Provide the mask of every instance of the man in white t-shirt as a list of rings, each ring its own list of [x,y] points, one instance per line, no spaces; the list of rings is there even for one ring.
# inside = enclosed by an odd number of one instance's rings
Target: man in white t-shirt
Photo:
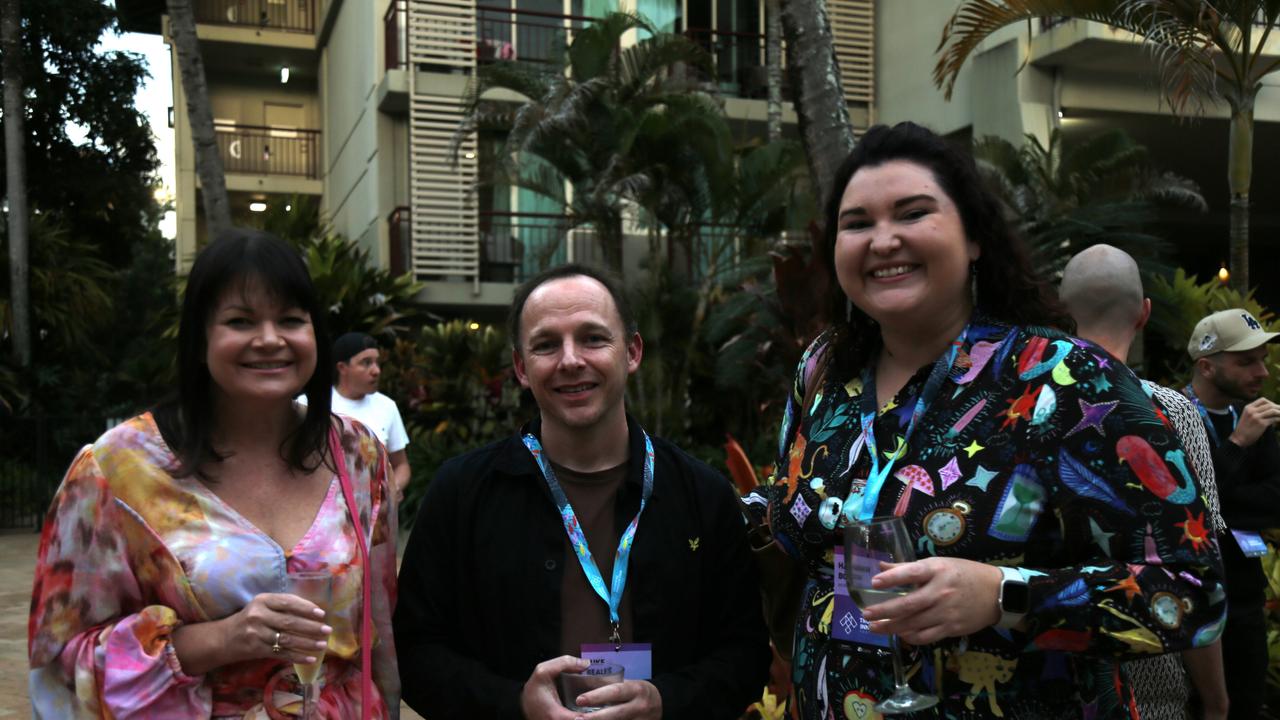
[[[391,398],[377,391],[380,373],[378,348],[375,340],[365,333],[345,333],[333,345],[333,358],[336,364],[336,376],[332,394],[332,412],[356,419],[368,427],[387,448],[397,493],[402,495],[410,479],[410,467],[407,457],[408,436],[396,404]]]

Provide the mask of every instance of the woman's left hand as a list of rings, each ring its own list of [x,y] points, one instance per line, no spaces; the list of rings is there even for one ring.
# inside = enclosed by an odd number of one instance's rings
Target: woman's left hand
[[[886,634],[897,634],[902,641],[915,645],[922,645],[953,637],[967,635],[995,624],[1000,618],[997,598],[1003,575],[997,566],[956,558],[933,557],[913,562],[898,564],[882,564],[884,570],[872,578],[873,588],[884,589],[914,585],[914,590],[905,596],[867,607],[863,612],[873,631]]]

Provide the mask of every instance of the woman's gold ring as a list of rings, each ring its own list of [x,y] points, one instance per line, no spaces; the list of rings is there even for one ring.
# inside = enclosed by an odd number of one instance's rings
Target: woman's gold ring
[[[282,647],[280,643],[282,635],[278,630],[275,634],[274,644],[271,647],[272,652],[275,654],[280,654],[282,651]]]

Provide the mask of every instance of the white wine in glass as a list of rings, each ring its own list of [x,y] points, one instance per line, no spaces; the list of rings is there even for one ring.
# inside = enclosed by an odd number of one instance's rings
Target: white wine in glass
[[[288,576],[288,592],[310,601],[326,612],[329,613],[332,597],[333,574],[327,571],[289,571]],[[303,693],[303,701],[302,716],[303,720],[310,720],[315,712],[325,651],[321,650],[312,650],[308,653],[316,657],[316,661],[312,663],[294,663],[293,666]]]
[[[914,587],[902,586],[890,588],[871,588],[871,578],[878,573],[880,562],[899,563],[910,562],[916,559],[910,537],[901,518],[896,516],[874,517],[870,521],[852,523],[844,528],[844,554],[845,580],[851,597],[861,609],[908,594]],[[920,694],[911,689],[907,682],[898,638],[894,634],[890,639],[895,685],[894,693],[875,705],[875,710],[883,715],[899,714],[920,711],[934,706],[940,701],[937,696]]]

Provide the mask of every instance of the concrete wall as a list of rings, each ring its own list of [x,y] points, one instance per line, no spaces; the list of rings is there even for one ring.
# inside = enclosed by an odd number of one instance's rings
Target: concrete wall
[[[983,43],[960,71],[950,102],[934,84],[932,73],[938,58],[936,51],[944,27],[959,4],[958,0],[879,0],[876,7],[876,122],[888,124],[911,120],[944,134],[970,129],[975,137],[997,135],[1018,143],[1029,131],[1046,140],[1056,111],[1052,106],[1053,74],[1032,66],[1021,67],[1026,54],[1027,30],[1025,23],[1003,29]]]
[[[408,205],[408,119],[379,112],[377,86],[384,73],[383,19],[391,0],[368,2],[345,2],[337,6],[332,32],[322,52],[321,69],[322,114],[324,119],[325,191],[322,205],[335,230],[358,242],[371,252],[371,260],[384,267],[390,262],[386,218],[397,205]]]

